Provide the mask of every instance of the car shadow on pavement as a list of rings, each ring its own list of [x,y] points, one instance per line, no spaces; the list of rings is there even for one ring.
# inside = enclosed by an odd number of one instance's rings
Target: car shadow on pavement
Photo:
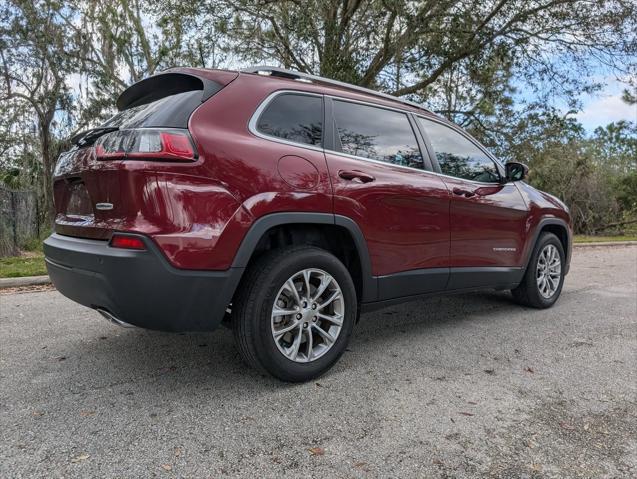
[[[128,329],[105,325],[98,328],[93,328],[76,343],[69,344],[68,359],[70,364],[74,359],[81,361],[82,380],[78,382],[76,377],[68,377],[71,389],[108,387],[125,384],[145,383],[145,387],[155,387],[163,391],[178,391],[182,395],[185,388],[225,389],[230,381],[234,390],[266,390],[295,387],[295,385],[283,383],[244,365],[234,345],[231,331],[223,327],[209,333],[165,333],[132,328]],[[504,321],[511,311],[520,307],[514,304],[507,293],[494,292],[435,297],[417,300],[363,315],[353,334],[348,351],[357,351],[345,367],[357,367],[355,358],[361,353],[368,354],[383,350],[398,337],[406,333],[416,341],[421,334],[425,338],[429,333],[443,334],[460,326],[465,322],[491,320],[495,314]],[[325,376],[338,375],[343,371],[343,366],[338,365]],[[86,321],[98,321],[97,316]]]

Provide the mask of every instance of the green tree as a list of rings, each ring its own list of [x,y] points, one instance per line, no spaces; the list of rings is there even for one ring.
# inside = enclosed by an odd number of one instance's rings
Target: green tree
[[[615,0],[592,2],[577,0],[429,0],[414,2],[403,0],[285,0],[273,2],[266,0],[209,0],[180,8],[193,17],[204,16],[217,23],[219,29],[226,31],[232,40],[232,51],[244,62],[274,62],[304,72],[313,73],[369,87],[378,87],[399,95],[427,96],[427,89],[453,71],[468,80],[483,68],[488,69],[499,63],[510,64],[516,75],[539,87],[543,84],[564,92],[584,88],[585,81],[591,58],[617,71],[635,72],[637,6],[633,1]],[[167,9],[175,8],[175,2],[163,1]]]
[[[620,121],[603,127],[599,127],[594,130],[591,140],[591,149],[594,156],[595,160],[601,164],[611,172],[617,175],[624,175],[633,172],[637,172],[637,123],[633,123],[626,121]]]
[[[24,107],[33,114],[37,144],[37,155],[41,162],[40,189],[44,211],[49,221],[52,221],[54,213],[51,180],[54,164],[60,150],[60,145],[56,138],[56,131],[66,129],[68,117],[64,115],[71,110],[69,86],[66,79],[75,71],[75,66],[64,53],[72,48],[73,42],[64,26],[59,20],[58,13],[62,7],[58,2],[43,0],[35,1],[16,1],[0,3],[0,55],[2,83],[0,85],[0,99],[6,103],[5,111],[11,119]]]

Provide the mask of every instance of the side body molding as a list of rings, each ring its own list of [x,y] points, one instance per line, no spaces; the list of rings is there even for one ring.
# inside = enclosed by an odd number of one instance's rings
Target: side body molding
[[[335,225],[345,228],[350,234],[355,244],[361,265],[362,281],[362,294],[361,303],[377,301],[377,279],[372,276],[371,263],[366,241],[358,225],[351,219],[343,216],[326,213],[294,212],[282,212],[269,214],[257,219],[251,227],[242,241],[232,264],[232,268],[245,268],[249,261],[259,241],[267,231],[274,227],[287,224],[314,224]]]

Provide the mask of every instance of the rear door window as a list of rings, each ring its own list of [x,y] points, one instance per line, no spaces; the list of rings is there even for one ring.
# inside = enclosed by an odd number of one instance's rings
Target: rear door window
[[[323,102],[322,97],[290,93],[285,93],[277,96],[267,105],[257,122],[257,131],[263,134],[283,139],[291,142],[316,146],[322,146],[323,124]]]
[[[372,106],[336,100],[334,104],[334,117],[341,151],[347,154],[392,164],[420,169],[424,168],[423,159],[415,136],[406,114],[395,111]]]
[[[418,120],[428,136],[443,174],[458,178],[487,183],[500,183],[500,175],[494,161],[483,151],[467,138],[446,125],[419,117]]]

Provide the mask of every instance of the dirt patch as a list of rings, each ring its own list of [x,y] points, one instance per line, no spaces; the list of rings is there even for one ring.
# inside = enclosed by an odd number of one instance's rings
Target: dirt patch
[[[0,296],[4,296],[6,295],[27,293],[42,292],[52,291],[56,288],[51,284],[47,284],[41,285],[18,287],[10,288],[4,288],[0,289]]]

